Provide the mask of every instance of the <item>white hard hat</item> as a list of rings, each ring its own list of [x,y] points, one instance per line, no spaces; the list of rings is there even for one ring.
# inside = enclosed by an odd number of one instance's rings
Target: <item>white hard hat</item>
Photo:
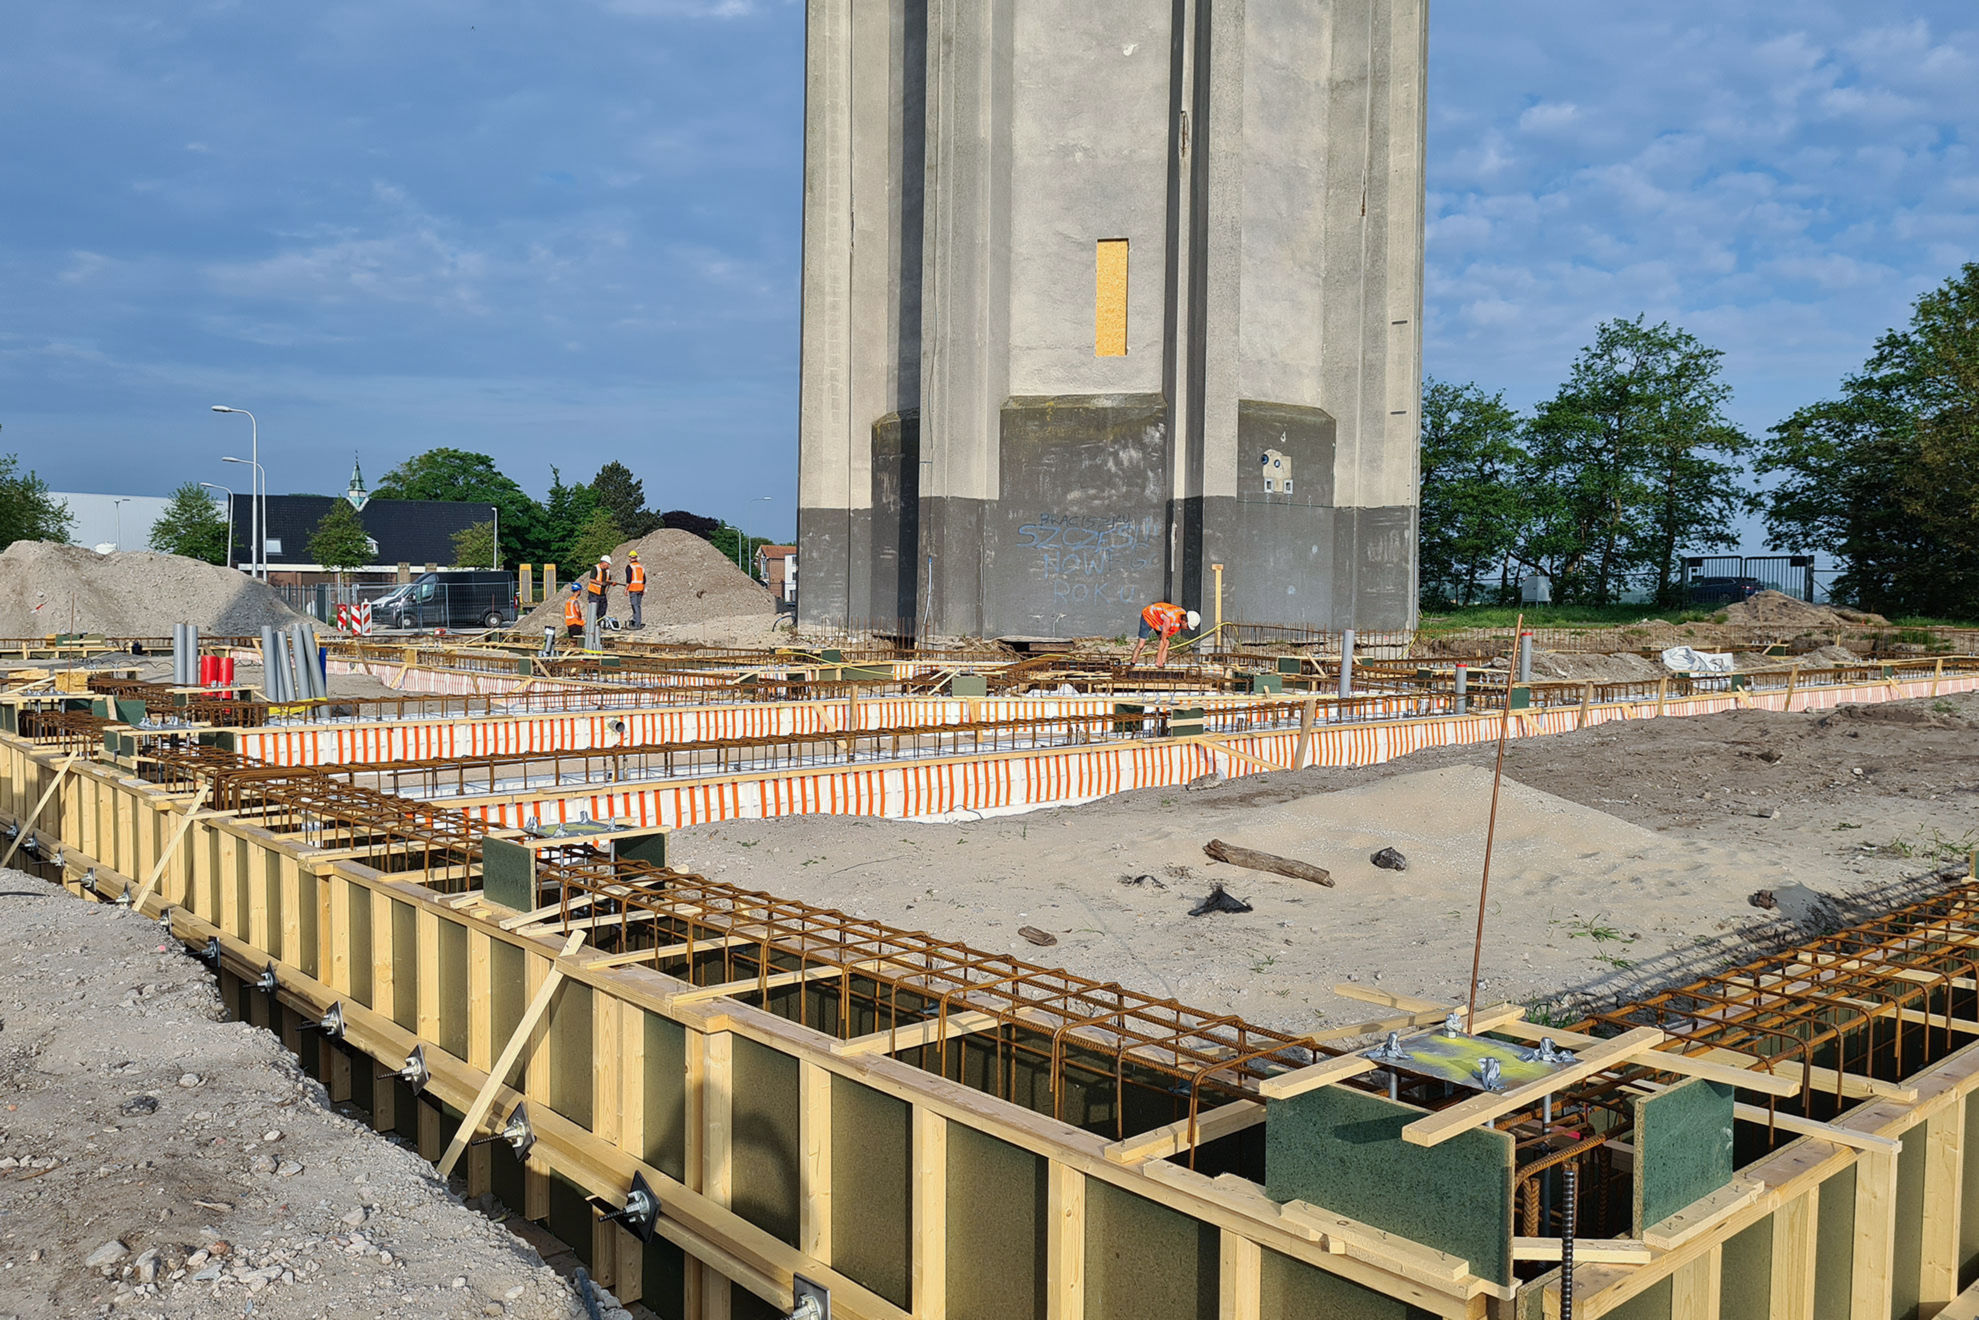
[[[1190,610],[1186,612],[1186,622],[1189,629],[1194,630],[1200,627],[1201,621],[1201,616],[1198,611]]]
[[[600,562],[607,564],[611,564],[613,562],[611,554],[603,554],[601,558]]]

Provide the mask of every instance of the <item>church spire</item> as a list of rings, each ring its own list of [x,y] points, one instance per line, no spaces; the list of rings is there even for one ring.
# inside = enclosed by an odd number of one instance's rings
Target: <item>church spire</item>
[[[357,457],[354,452],[353,461],[353,468],[348,489],[345,497],[354,509],[361,512],[368,502],[369,496],[366,490]]]

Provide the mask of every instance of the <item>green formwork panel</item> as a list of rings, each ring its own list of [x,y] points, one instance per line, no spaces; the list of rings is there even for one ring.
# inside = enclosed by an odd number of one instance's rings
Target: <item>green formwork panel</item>
[[[1199,736],[1204,733],[1204,708],[1175,708],[1170,713],[1168,729],[1168,736],[1175,737]]]
[[[1731,1086],[1694,1077],[1651,1096],[1638,1098],[1634,1104],[1635,1145],[1639,1153],[1635,1161],[1633,1221],[1635,1235],[1730,1184],[1733,1174],[1734,1090]]]
[[[615,854],[622,859],[644,862],[663,869],[667,864],[667,833],[656,833],[616,841],[614,845]]]
[[[1298,657],[1279,657],[1276,661],[1276,672],[1281,675],[1300,675],[1304,670],[1303,661]]]
[[[902,1101],[846,1078],[831,1078],[831,1203],[833,1267],[902,1309],[910,1309],[909,1286],[912,1252],[911,1106]]]
[[[1971,1287],[1979,1278],[1979,1092],[1975,1092],[1964,1101],[1966,1139],[1962,1144],[1961,1204],[1958,1283],[1961,1290]]]
[[[796,1245],[799,1228],[799,1175],[802,1165],[799,1130],[799,1070],[796,1058],[737,1035],[733,1040],[732,1081],[732,1209],[744,1219],[790,1245]]]
[[[1258,1320],[1433,1320],[1433,1313],[1266,1248],[1261,1252],[1261,1303]]]
[[[1854,1206],[1857,1178],[1856,1166],[1851,1165],[1821,1182],[1817,1206],[1815,1269],[1815,1320],[1850,1320],[1852,1308],[1851,1295],[1855,1217]]]
[[[948,688],[950,696],[962,698],[981,698],[987,696],[987,677],[981,674],[956,674],[950,678]]]
[[[1220,1235],[1218,1228],[1097,1179],[1086,1180],[1085,1254],[1086,1294],[1084,1320],[1218,1320]]]
[[[685,1181],[686,1123],[686,1030],[681,1024],[653,1013],[643,1012],[645,1045],[644,1130],[645,1140],[644,1160],[675,1181]]]
[[[962,1124],[948,1125],[946,1208],[947,1320],[1042,1320],[1045,1315],[1047,1188],[1047,1160]]]
[[[1467,1260],[1477,1276],[1502,1285],[1511,1283],[1513,1141],[1508,1133],[1479,1128],[1428,1148],[1404,1142],[1403,1126],[1426,1115],[1424,1110],[1339,1086],[1325,1086],[1291,1099],[1267,1101],[1266,1182],[1268,1195],[1277,1202],[1301,1200]]]
[[[575,981],[566,981],[555,995],[548,1013],[546,1034],[549,1057],[549,1106],[556,1112],[588,1130],[593,1121],[595,1073],[593,1023],[595,993],[590,985]]]
[[[395,900],[390,900],[390,933],[394,974],[391,1016],[399,1026],[409,1031],[417,1031],[417,993],[419,981],[417,915],[411,904]],[[251,910],[244,905],[243,911]]]
[[[488,837],[483,839],[483,896],[488,901],[522,913],[534,908],[534,854],[530,849],[509,840]]]
[[[1249,691],[1254,694],[1278,694],[1283,692],[1283,677],[1276,673],[1254,673],[1249,676]]]
[[[1529,709],[1531,705],[1531,693],[1529,688],[1523,685],[1515,685],[1509,690],[1508,699],[1508,705],[1510,710],[1520,710]]]
[[[440,920],[438,934],[439,1044],[443,1050],[459,1059],[467,1059],[469,1042],[469,1016],[467,958],[467,928],[459,922]]]
[[[1769,1320],[1771,1309],[1771,1281],[1773,1234],[1773,1218],[1767,1215],[1725,1241],[1722,1250],[1719,1320]]]
[[[651,1243],[645,1244],[642,1254],[642,1294],[639,1302],[662,1320],[687,1320],[685,1313],[685,1274],[686,1258],[682,1249],[665,1238],[656,1236]]]
[[[1917,1316],[1921,1297],[1925,1167],[1928,1144],[1925,1126],[1919,1126],[1908,1132],[1897,1160],[1896,1215],[1891,1264],[1892,1292],[1892,1315],[1898,1320]]]

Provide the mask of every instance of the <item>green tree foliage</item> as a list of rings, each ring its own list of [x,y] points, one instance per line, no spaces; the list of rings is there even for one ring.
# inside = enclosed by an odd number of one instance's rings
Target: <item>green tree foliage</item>
[[[1739,459],[1751,442],[1723,416],[1731,388],[1721,379],[1722,353],[1667,323],[1650,326],[1640,317],[1600,325],[1594,343],[1582,351],[1557,395],[1542,405],[1530,426],[1520,477],[1530,508],[1518,558],[1547,570],[1561,599],[1595,603],[1614,602],[1637,575],[1650,575],[1658,603],[1676,604],[1679,550],[1727,548],[1737,543],[1735,519],[1753,503],[1740,481]]]
[[[1766,499],[1768,535],[1780,549],[1830,551],[1843,565],[1836,593],[1879,612],[1961,617],[1979,616],[1979,264],[1966,264],[1960,273],[1916,301],[1909,327],[1884,334],[1861,372],[1844,381],[1841,398],[1804,407],[1771,431],[1758,470],[1781,477]]]
[[[566,485],[562,483],[559,469],[552,466],[553,481],[545,505],[545,514],[542,526],[543,555],[546,560],[563,566],[572,571],[580,571],[589,561],[577,556],[576,545],[580,532],[598,506],[596,494],[590,484]]]
[[[309,537],[307,551],[311,561],[342,574],[371,562],[372,552],[368,536],[358,514],[347,501],[340,498],[333,501],[330,509],[320,521]]]
[[[601,555],[610,553],[627,538],[608,512],[602,508],[594,508],[578,531],[572,543],[568,576],[574,577],[590,570]],[[614,578],[623,581],[623,565],[615,565]]]
[[[152,550],[196,559],[215,564],[225,564],[228,545],[228,526],[226,520],[197,481],[186,483],[175,489],[165,510],[152,527],[148,544]]]
[[[492,506],[499,510],[500,545],[504,562],[532,561],[544,547],[544,509],[514,481],[501,472],[488,455],[444,447],[428,450],[404,461],[385,475],[371,493],[374,499],[431,500],[466,502]]]
[[[1524,454],[1519,445],[1523,422],[1498,393],[1489,395],[1474,384],[1459,385],[1430,378],[1424,386],[1420,464],[1420,581],[1425,603],[1476,604],[1478,580],[1500,569],[1516,544],[1523,522],[1526,503],[1512,477]]]
[[[0,550],[18,540],[66,542],[75,522],[65,502],[52,498],[44,481],[32,470],[19,472],[17,455],[0,455]]]
[[[659,516],[646,509],[642,480],[638,478],[622,463],[615,460],[603,465],[589,486],[596,498],[598,506],[606,510],[629,539],[642,538],[662,526]]]
[[[476,523],[455,533],[452,538],[452,565],[457,568],[488,568],[494,563],[495,549],[495,530],[493,520]]]

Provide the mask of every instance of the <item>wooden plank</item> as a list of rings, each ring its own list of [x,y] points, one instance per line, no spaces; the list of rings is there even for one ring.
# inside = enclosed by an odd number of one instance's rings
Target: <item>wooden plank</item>
[[[1085,1294],[1086,1174],[1054,1161],[1049,1164],[1047,1192],[1045,1320],[1086,1320]]]
[[[668,1011],[680,1006],[731,996],[742,995],[851,974],[873,964],[869,962],[845,966],[813,967],[687,989],[665,996],[665,1003]]]
[[[1773,1217],[1770,1291],[1772,1316],[1777,1320],[1814,1320],[1815,1284],[1819,1185],[1775,1210]]]
[[[1736,1181],[1644,1230],[1641,1240],[1654,1249],[1666,1251],[1675,1249],[1712,1229],[1734,1214],[1755,1202],[1765,1190],[1762,1184],[1746,1180]]]
[[[1383,1066],[1358,1052],[1329,1059],[1265,1079],[1258,1084],[1258,1094],[1268,1100],[1288,1099],[1326,1085],[1377,1070]]]
[[[1894,1251],[1896,1220],[1897,1158],[1867,1151],[1857,1159],[1853,1258],[1850,1289],[1852,1320],[1892,1320]]]
[[[891,1054],[1002,1026],[1002,1019],[991,1013],[963,1011],[950,1013],[944,1018],[937,1016],[896,1028],[836,1042],[831,1047],[834,1054],[844,1056]]]
[[[731,1204],[733,1185],[733,1035],[726,1031],[703,1034],[700,1079],[702,1088],[700,1138],[701,1192],[722,1208]],[[727,1280],[710,1265],[700,1264],[699,1310],[689,1312],[699,1320],[728,1320],[730,1312],[730,1290]]]
[[[582,965],[586,970],[597,970],[655,962],[743,945],[761,945],[761,938],[747,936],[706,937],[695,941],[607,955],[586,960]]]
[[[1653,1258],[1652,1250],[1640,1240],[1576,1238],[1575,1245],[1576,1262],[1584,1264],[1618,1264],[1629,1265],[1649,1263]],[[1517,1261],[1559,1261],[1562,1257],[1562,1239],[1547,1237],[1513,1237],[1513,1258]]]
[[[1768,1123],[1781,1130],[1814,1137],[1858,1150],[1885,1152],[1894,1155],[1902,1149],[1902,1141],[1794,1115],[1769,1111],[1765,1107],[1737,1101],[1734,1106],[1735,1118],[1761,1124]]]
[[[1443,1286],[1471,1275],[1470,1263],[1463,1258],[1297,1199],[1279,1206],[1280,1219],[1329,1241],[1326,1248],[1330,1254],[1357,1253],[1400,1275]]]
[[[415,1010],[418,1034],[427,1041],[436,1043],[441,1039],[440,1016],[440,917],[428,904],[415,907],[415,936],[418,974],[415,990]]]
[[[1711,1249],[1688,1262],[1673,1273],[1671,1320],[1719,1320],[1722,1292],[1722,1250],[1715,1244]]]
[[[1934,1305],[1947,1304],[1959,1292],[1960,1246],[1962,1213],[1961,1178],[1963,1163],[1965,1105],[1958,1102],[1939,1112],[1928,1121],[1926,1132],[1920,1299],[1925,1315]]]
[[[948,1120],[920,1105],[912,1110],[912,1156],[911,1195],[912,1235],[910,1296],[916,1320],[947,1320],[947,1250]]]
[[[486,1115],[498,1092],[506,1085],[508,1077],[547,1010],[565,975],[560,968],[552,966],[538,991],[525,1010],[478,1093],[464,1114],[463,1119],[438,1166],[439,1175],[443,1180],[449,1176],[472,1135]],[[584,941],[583,933],[572,933],[562,950],[562,956],[572,955]]]
[[[830,1072],[810,1061],[799,1061],[799,1189],[800,1225],[797,1245],[809,1255],[826,1262],[831,1260],[832,1198],[832,1080]]]
[[[212,789],[213,785],[210,781],[202,786],[182,817],[168,844],[159,854],[144,882],[133,899],[133,906],[141,907],[157,883],[176,850],[185,837]]]
[[[1258,1244],[1240,1234],[1224,1229],[1219,1236],[1219,1296],[1217,1320],[1262,1320],[1262,1253]]]
[[[1581,1049],[1576,1062],[1559,1068],[1550,1077],[1500,1093],[1483,1093],[1407,1125],[1401,1130],[1404,1140],[1415,1145],[1434,1146],[1465,1131],[1522,1108],[1551,1093],[1597,1073],[1630,1061],[1634,1056],[1649,1051],[1666,1037],[1658,1028],[1643,1027]]]
[[[1310,863],[1227,843],[1220,839],[1212,839],[1204,846],[1203,853],[1213,860],[1251,870],[1277,874],[1329,887],[1335,885],[1329,871]]]
[[[1191,1119],[1185,1118],[1137,1135],[1110,1142],[1104,1149],[1105,1157],[1117,1163],[1135,1164],[1154,1159],[1166,1159],[1190,1148]],[[1199,1113],[1193,1125],[1196,1145],[1203,1145],[1226,1136],[1257,1126],[1265,1121],[1267,1106],[1256,1101],[1238,1100]]]
[[[57,770],[55,775],[33,807],[16,821],[18,832],[4,855],[0,857],[0,869],[4,869],[13,859],[18,850],[29,836],[35,832],[35,822],[50,799],[55,795],[69,771],[81,754],[77,751],[69,753]]]

